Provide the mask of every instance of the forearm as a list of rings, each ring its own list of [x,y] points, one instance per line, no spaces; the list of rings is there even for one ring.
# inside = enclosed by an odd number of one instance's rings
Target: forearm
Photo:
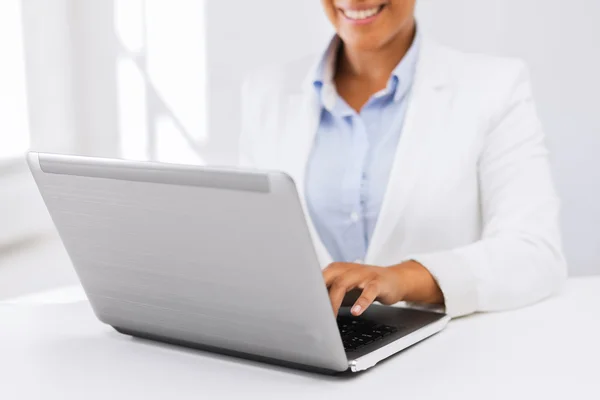
[[[444,299],[443,294],[438,284],[432,274],[428,271],[426,267],[415,261],[408,261],[397,265],[391,266],[390,269],[394,270],[398,277],[399,282],[405,287],[404,301],[432,304],[444,304]]]

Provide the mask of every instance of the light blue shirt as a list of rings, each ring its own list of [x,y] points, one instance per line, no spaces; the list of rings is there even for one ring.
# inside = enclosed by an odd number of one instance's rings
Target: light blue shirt
[[[313,82],[322,106],[319,126],[307,168],[306,193],[308,209],[318,234],[334,261],[363,263],[378,219],[405,118],[410,90],[413,81],[419,50],[419,36],[418,33],[410,49],[394,70],[385,89],[373,95],[358,114],[337,94],[334,81],[334,71],[339,45],[339,38],[335,40],[323,57]]]

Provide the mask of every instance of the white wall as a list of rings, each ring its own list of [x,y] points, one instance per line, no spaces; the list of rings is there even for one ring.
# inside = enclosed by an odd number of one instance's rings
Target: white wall
[[[596,157],[600,150],[600,27],[600,0],[418,0],[418,16],[421,28],[440,41],[464,50],[492,53],[524,58],[530,66],[540,113],[548,135],[556,181],[564,204],[562,220],[565,246],[572,274],[600,273],[600,158]],[[239,87],[244,74],[262,64],[287,60],[299,55],[320,51],[331,31],[321,11],[319,1],[243,0],[217,1],[208,1],[208,54],[210,131],[215,142],[212,147],[211,161],[219,163],[233,162],[239,123]]]
[[[71,56],[69,43],[67,5],[66,0],[56,0],[50,3],[44,0],[27,0],[13,3],[21,12],[8,14],[10,18],[20,19],[18,32],[11,32],[7,39],[15,46],[23,45],[23,61],[14,59],[19,55],[3,52],[2,56],[6,57],[2,65],[21,64],[22,71],[11,71],[0,67],[0,71],[6,75],[3,79],[17,79],[11,84],[23,84],[26,92],[27,116],[15,109],[1,107],[0,116],[4,112],[11,113],[8,123],[2,118],[2,129],[7,130],[8,139],[15,134],[36,132],[31,138],[30,143],[32,147],[58,152],[73,152],[77,141],[74,128],[72,87],[71,83],[72,71],[69,60]],[[51,222],[34,182],[26,167],[25,159],[19,154],[13,154],[19,158],[15,158],[10,169],[0,165],[0,248],[12,243],[52,230]],[[17,94],[16,99],[7,98],[8,101],[17,101],[12,106],[20,107],[21,96]],[[20,120],[18,130],[10,121],[15,119]],[[6,136],[0,134],[0,148],[5,142]],[[18,81],[21,73],[25,75],[26,83]],[[10,89],[4,96],[14,96]],[[5,88],[0,81],[0,90]],[[22,31],[23,37],[17,37]]]
[[[32,147],[54,152],[74,152],[78,146],[75,132],[75,119],[72,111],[75,104],[73,85],[74,68],[71,62],[72,56],[71,35],[69,15],[69,0],[57,0],[50,2],[43,0],[22,0],[23,36],[25,51],[29,121]]]

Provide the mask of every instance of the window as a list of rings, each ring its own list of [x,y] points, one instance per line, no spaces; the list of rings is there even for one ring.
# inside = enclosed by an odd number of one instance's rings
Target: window
[[[37,2],[18,0],[0,0],[0,176],[0,244],[52,229],[45,207],[25,164],[23,155],[30,148],[37,151],[77,154],[191,164],[205,164],[206,147],[209,142],[207,134],[205,1],[134,0]]]
[[[205,95],[206,89],[204,1],[167,2],[163,0],[121,0],[115,2],[115,30],[119,44],[117,64],[117,73],[120,155],[128,159],[147,159],[169,162],[193,164],[205,164],[199,151],[206,142],[206,106]]]

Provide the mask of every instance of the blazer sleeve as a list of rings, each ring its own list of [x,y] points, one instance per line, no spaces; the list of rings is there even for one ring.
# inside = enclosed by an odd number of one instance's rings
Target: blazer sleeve
[[[456,317],[479,311],[494,311],[520,307],[539,301],[559,290],[567,276],[566,264],[562,253],[559,226],[559,201],[553,185],[544,137],[533,100],[530,82],[526,67],[519,62],[518,73],[513,75],[509,98],[503,102],[485,138],[478,165],[478,171],[483,221],[483,230],[481,240],[468,246],[431,254],[422,254],[409,257],[425,266],[437,281],[444,295],[446,311],[449,315]]]

